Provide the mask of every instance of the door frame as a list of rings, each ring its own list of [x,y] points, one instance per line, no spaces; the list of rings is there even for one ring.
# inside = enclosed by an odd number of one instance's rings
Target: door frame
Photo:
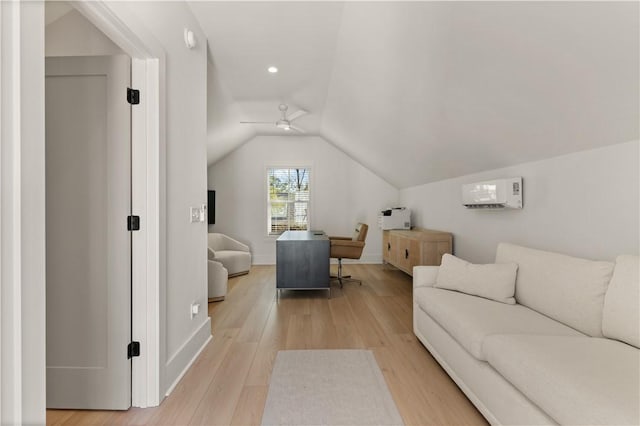
[[[0,150],[0,295],[0,422],[15,424],[43,424],[45,420],[45,308],[44,128],[44,2],[24,2],[0,2],[0,5]],[[141,342],[141,356],[132,361],[132,405],[139,407],[157,406],[162,399],[163,367],[166,356],[164,297],[166,286],[166,266],[165,135],[165,54],[160,44],[131,14],[124,3],[97,1],[71,3],[75,8],[122,48],[132,59],[133,82],[141,91],[141,104],[134,109],[132,128],[133,170],[133,207],[142,220],[142,229],[134,235],[133,266],[133,338]]]
[[[45,390],[45,268],[44,173],[44,19],[43,6],[36,2],[0,2],[0,230],[0,424],[44,424]]]
[[[162,123],[166,123],[164,102],[166,54],[156,39],[133,20],[125,22],[118,16],[130,17],[126,12],[116,13],[121,4],[114,2],[108,4],[101,0],[88,2],[84,1],[70,2],[71,5],[130,56],[132,65],[131,82],[133,88],[140,90],[140,104],[132,107],[131,131],[132,157],[132,213],[141,217],[140,231],[132,232],[132,340],[140,342],[140,356],[132,359],[132,406],[144,408],[159,405],[161,398],[162,370],[164,342],[161,304],[166,274],[164,244],[166,236],[165,201],[165,130]]]

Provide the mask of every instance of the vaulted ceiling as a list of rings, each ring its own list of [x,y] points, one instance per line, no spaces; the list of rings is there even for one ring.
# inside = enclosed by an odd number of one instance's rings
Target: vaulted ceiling
[[[208,163],[212,164],[255,135],[292,134],[270,125],[245,125],[239,121],[277,121],[279,103],[289,104],[290,112],[302,108],[310,113],[295,122],[312,135],[320,135],[398,188],[402,188],[639,138],[639,4],[635,2],[216,2],[195,1],[189,3],[208,38],[210,59]],[[271,64],[279,68],[277,75],[266,72]]]

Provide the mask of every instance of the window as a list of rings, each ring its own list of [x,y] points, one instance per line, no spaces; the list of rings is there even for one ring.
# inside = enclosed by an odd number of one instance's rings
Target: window
[[[278,235],[287,230],[309,230],[310,179],[310,168],[298,168],[268,167],[267,172],[268,199],[267,204],[267,227],[269,235]]]

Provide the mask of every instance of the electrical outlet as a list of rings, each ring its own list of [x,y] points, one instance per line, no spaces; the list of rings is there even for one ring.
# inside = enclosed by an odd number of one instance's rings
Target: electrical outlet
[[[192,320],[199,312],[200,304],[195,302],[191,304],[190,312],[191,318]]]

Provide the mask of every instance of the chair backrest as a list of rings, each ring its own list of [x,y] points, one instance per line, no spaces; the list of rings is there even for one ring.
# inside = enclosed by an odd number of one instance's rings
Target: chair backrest
[[[208,236],[208,247],[215,251],[218,250],[223,250],[224,248],[224,239],[223,234],[215,233],[209,233]]]
[[[355,229],[355,231],[352,238],[353,241],[365,241],[367,235],[368,229],[368,224],[358,223]]]

